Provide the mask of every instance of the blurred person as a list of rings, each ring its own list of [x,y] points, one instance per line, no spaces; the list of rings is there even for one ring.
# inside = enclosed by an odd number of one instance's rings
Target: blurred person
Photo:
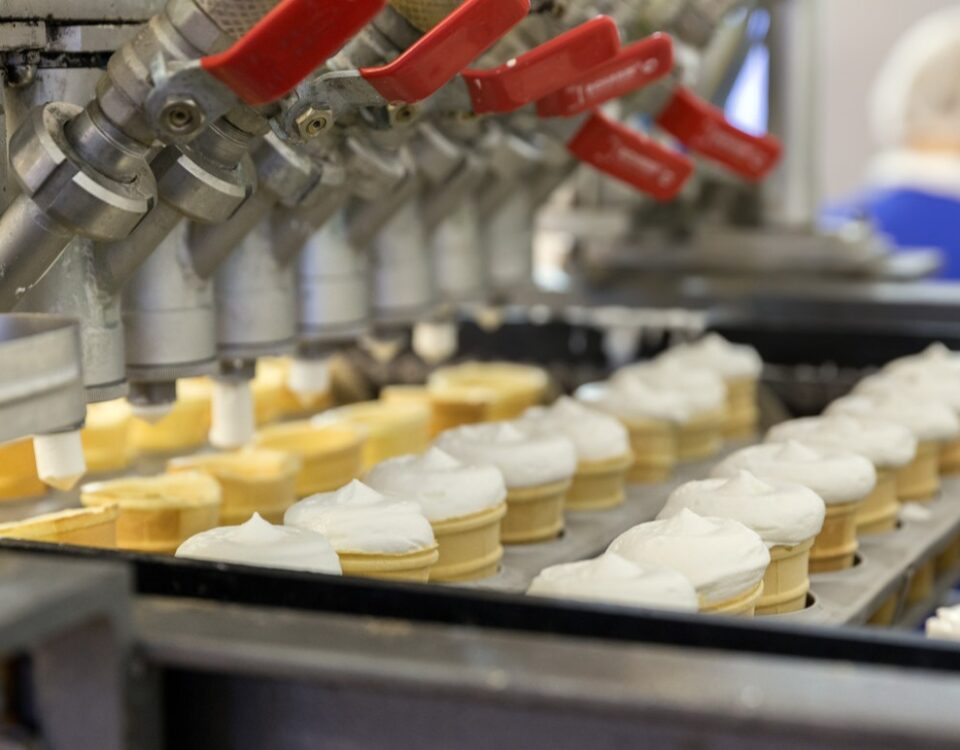
[[[865,191],[851,204],[831,208],[824,216],[829,221],[843,215],[865,219],[897,248],[938,248],[944,257],[938,276],[960,280],[960,5],[930,14],[915,24],[899,39],[876,78],[870,98],[871,130],[881,149],[869,165]]]

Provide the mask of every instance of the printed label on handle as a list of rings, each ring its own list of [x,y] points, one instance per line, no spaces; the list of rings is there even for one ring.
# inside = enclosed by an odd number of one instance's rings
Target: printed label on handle
[[[705,102],[685,88],[679,87],[668,104],[656,119],[658,125],[691,150],[728,168],[745,179],[758,182],[778,163],[782,150],[780,142],[770,135],[757,136],[746,133],[729,122],[721,110]]]
[[[202,58],[199,63],[210,74],[230,88],[238,97],[251,106],[259,106],[279,99],[335,53],[384,7],[386,0],[282,0],[234,44],[224,52]]]
[[[580,160],[591,165],[602,172],[616,178],[661,201],[671,200],[678,194],[693,171],[693,163],[687,158],[662,146],[645,136],[595,111],[568,144],[569,151]]]
[[[405,52],[387,65],[361,69],[360,73],[380,94],[387,102],[400,102],[413,103],[425,99],[447,83],[485,50],[523,19],[529,11],[529,0],[468,0],[423,36]]]
[[[487,70],[465,70],[463,74],[472,100],[474,112],[478,114],[509,112],[540,99],[581,76],[583,72],[616,57],[620,51],[619,31],[611,18],[600,16],[576,27],[498,67]]]
[[[558,90],[538,102],[537,110],[540,117],[570,117],[632,92],[667,75],[673,67],[673,41],[667,34],[657,34],[632,44],[621,50],[615,58],[592,69],[577,81]]]

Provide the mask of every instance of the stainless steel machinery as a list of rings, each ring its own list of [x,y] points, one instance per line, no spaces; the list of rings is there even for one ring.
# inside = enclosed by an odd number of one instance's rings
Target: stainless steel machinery
[[[84,472],[79,434],[87,404],[127,397],[139,416],[157,419],[172,406],[178,380],[203,374],[214,378],[211,446],[222,449],[247,444],[255,428],[251,381],[263,356],[294,355],[288,387],[304,397],[327,387],[327,357],[372,337],[420,355],[424,369],[457,353],[538,359],[568,387],[669,340],[713,328],[758,345],[781,374],[811,359],[858,368],[875,364],[849,346],[864,330],[823,332],[862,302],[850,288],[764,297],[681,276],[675,284],[598,285],[604,270],[622,273],[627,245],[672,248],[691,226],[732,252],[770,242],[749,218],[763,212],[762,183],[779,162],[780,141],[733,127],[719,108],[761,12],[771,12],[774,35],[805,0],[533,0],[5,0],[0,7],[0,71],[3,83],[0,174],[0,442],[33,435],[38,474],[53,486],[70,487]],[[913,602],[907,595],[913,573],[949,549],[960,533],[960,487],[951,479],[926,520],[908,520],[891,538],[864,545],[858,566],[844,577],[815,577],[809,607],[799,614],[749,622],[529,599],[522,592],[542,566],[597,554],[622,528],[653,517],[669,486],[634,491],[621,510],[579,515],[556,542],[510,549],[496,578],[470,586],[397,584],[0,539],[0,746],[21,748],[594,747],[945,747],[957,744],[958,651],[907,633],[960,576],[954,565],[943,568],[932,597]],[[534,286],[534,241],[544,225],[575,236],[571,284],[564,294],[545,293]],[[925,307],[907,294],[898,302],[952,341],[950,294]],[[859,628],[891,598],[899,631]],[[918,345],[916,330],[882,342],[890,356]],[[695,463],[678,472],[673,483],[703,474]],[[823,246],[807,232],[797,244]]]

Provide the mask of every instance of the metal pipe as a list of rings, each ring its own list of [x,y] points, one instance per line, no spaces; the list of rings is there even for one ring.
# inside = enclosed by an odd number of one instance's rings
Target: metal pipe
[[[20,298],[37,283],[46,271],[56,260],[74,235],[56,223],[28,195],[20,194],[0,217],[0,292],[0,311],[12,310]]]
[[[276,197],[266,191],[258,190],[246,200],[228,221],[219,225],[192,223],[189,228],[187,245],[192,261],[194,272],[201,278],[206,279],[211,277],[219,265],[268,214],[276,201]]]
[[[120,241],[99,246],[96,251],[102,263],[105,272],[102,280],[106,289],[117,291],[132,277],[154,249],[166,238],[182,218],[180,211],[165,201],[160,201],[144,218],[129,236]]]

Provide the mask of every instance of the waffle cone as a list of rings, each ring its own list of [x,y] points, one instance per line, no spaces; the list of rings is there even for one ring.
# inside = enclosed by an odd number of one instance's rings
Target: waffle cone
[[[343,574],[368,578],[417,582],[428,582],[431,571],[439,557],[437,546],[433,546],[404,554],[379,554],[356,552],[338,552]]]
[[[507,503],[507,512],[502,522],[501,539],[504,544],[519,544],[546,541],[556,538],[564,529],[564,499],[571,482],[566,480],[549,484],[520,488],[508,488]]]
[[[103,474],[119,472],[127,468],[133,462],[132,431],[133,421],[132,410],[124,399],[88,405],[86,424],[80,433],[88,474]]]
[[[431,522],[438,545],[439,558],[430,575],[431,580],[444,581],[465,581],[478,580],[496,575],[504,551],[500,543],[501,523],[507,511],[506,502],[473,514]]]
[[[27,438],[0,445],[0,500],[14,500],[41,497],[48,492],[47,486],[39,479],[36,466],[32,438]]]
[[[441,430],[475,422],[507,420],[519,417],[527,408],[542,403],[548,387],[548,378],[541,368],[510,363],[466,363],[438,369],[429,378],[428,387],[435,414],[437,428]]]
[[[626,454],[608,459],[596,461],[580,461],[566,497],[566,509],[578,511],[601,510],[621,505],[625,498],[625,482],[627,473],[633,464],[633,454]]]
[[[235,525],[245,522],[256,512],[271,523],[281,523],[286,509],[296,501],[296,480],[301,467],[299,459],[287,453],[263,449],[249,449],[227,453],[212,453],[174,459],[167,463],[167,471],[201,471],[214,477],[221,487],[220,525]]]
[[[938,576],[949,573],[956,569],[960,564],[960,537],[956,537],[950,543],[936,558],[936,570]]]
[[[827,505],[823,527],[815,539],[810,554],[810,573],[832,572],[852,567],[858,546],[857,535],[857,514],[863,501]]]
[[[757,604],[756,615],[783,614],[802,610],[805,606],[810,584],[808,575],[810,550],[813,544],[813,538],[800,544],[792,546],[777,545],[770,549],[771,560],[763,580],[763,594]]]
[[[898,603],[898,596],[894,594],[887,598],[869,618],[868,623],[873,626],[889,626],[893,624],[896,615]]]
[[[110,505],[119,507],[116,522],[116,540],[118,548],[160,553],[171,553],[190,536],[214,527],[218,524],[220,507],[220,487],[212,477],[198,472],[183,472],[151,477],[129,477],[84,485],[81,489],[81,501],[85,507],[95,508]]]
[[[708,614],[719,614],[735,616],[753,617],[764,590],[764,582],[760,581],[750,590],[735,597],[710,604],[701,603],[700,612]]]
[[[757,378],[734,378],[726,381],[727,391],[727,408],[723,428],[723,435],[730,439],[739,439],[751,437],[756,434],[759,415],[757,404]]]
[[[943,445],[940,452],[940,466],[939,470],[941,475],[953,475],[960,474],[960,439],[956,439],[948,442]]]
[[[725,416],[724,412],[707,412],[695,416],[686,423],[681,423],[677,429],[677,455],[679,461],[693,461],[707,458],[716,454],[722,446],[723,436],[723,429]]]
[[[256,446],[294,454],[301,462],[296,481],[296,495],[301,498],[320,492],[331,491],[343,486],[363,473],[362,447],[365,437],[355,426],[342,422],[319,425],[315,425],[306,420],[269,426],[260,431],[255,438]]]
[[[906,601],[908,605],[917,604],[926,600],[933,594],[936,577],[936,562],[933,558],[918,566],[911,578],[906,593]]]
[[[677,463],[677,429],[672,423],[662,420],[638,420],[620,418],[628,430],[631,449],[634,459],[632,466],[627,470],[627,483],[634,484],[654,483],[666,480]]]
[[[369,469],[380,462],[397,456],[425,451],[429,445],[430,435],[431,409],[420,404],[380,401],[367,401],[348,405],[337,409],[318,419],[317,423],[324,419],[341,419],[367,431],[363,449],[364,468]]]
[[[103,548],[116,548],[116,523],[119,509],[114,505],[93,508],[72,509],[41,515],[22,521],[0,524],[0,537]]]
[[[130,437],[136,453],[154,455],[174,455],[186,453],[198,448],[206,443],[211,424],[212,383],[206,378],[189,378],[177,382],[177,400],[169,413],[154,424],[134,417],[132,424]]]
[[[402,403],[419,404],[430,412],[430,421],[429,434],[431,439],[442,431],[427,387],[423,385],[407,385],[403,384],[386,386],[380,391],[380,400],[387,403]]]
[[[900,504],[897,493],[896,470],[882,468],[878,468],[876,485],[873,490],[862,503],[857,512],[857,535],[887,533],[896,528]]]
[[[915,502],[931,500],[938,492],[940,488],[939,470],[940,452],[940,446],[937,442],[923,441],[918,444],[916,456],[911,462],[897,471],[897,491],[901,502]]]

